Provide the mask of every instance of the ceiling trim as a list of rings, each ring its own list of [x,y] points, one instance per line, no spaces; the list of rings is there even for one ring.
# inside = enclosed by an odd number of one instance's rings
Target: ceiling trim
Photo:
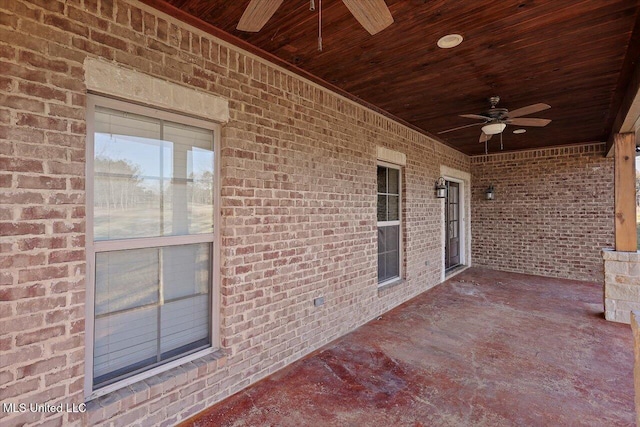
[[[317,76],[306,71],[284,60],[206,22],[162,0],[137,0],[142,3],[173,18],[196,28],[237,48],[241,49],[288,71],[334,93],[406,127],[434,141],[464,154],[460,149],[433,134],[422,129],[346,91]]]

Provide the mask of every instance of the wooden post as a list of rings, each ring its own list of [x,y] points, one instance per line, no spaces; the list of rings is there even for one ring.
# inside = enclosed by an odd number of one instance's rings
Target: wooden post
[[[619,133],[614,135],[615,169],[615,245],[616,251],[634,252],[637,251],[636,216],[636,200],[635,177],[636,173],[635,164],[635,135],[632,133]]]

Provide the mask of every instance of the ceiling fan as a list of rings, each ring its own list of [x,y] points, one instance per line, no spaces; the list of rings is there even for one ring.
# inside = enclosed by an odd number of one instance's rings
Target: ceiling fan
[[[511,111],[504,108],[497,108],[496,106],[500,100],[499,95],[488,98],[492,108],[480,114],[463,114],[459,116],[461,117],[482,120],[482,122],[475,123],[445,130],[437,133],[441,134],[470,127],[482,125],[482,130],[480,135],[479,142],[487,142],[494,134],[502,134],[507,125],[527,126],[536,127],[543,127],[549,124],[552,120],[539,118],[526,118],[521,116],[527,115],[550,109],[549,105],[542,103],[534,104]]]
[[[393,18],[384,0],[342,0],[345,5],[360,24],[372,35],[381,31],[393,23]],[[236,28],[239,30],[249,32],[259,32],[276,11],[282,4],[283,0],[251,0],[240,19]],[[310,9],[315,10],[314,0],[310,0]]]

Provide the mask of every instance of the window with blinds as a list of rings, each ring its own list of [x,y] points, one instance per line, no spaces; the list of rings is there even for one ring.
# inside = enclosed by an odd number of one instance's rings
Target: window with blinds
[[[399,167],[388,164],[379,164],[377,168],[377,215],[378,237],[378,284],[381,286],[399,279],[400,275],[401,247],[401,177]]]
[[[115,104],[123,109],[102,107],[99,97],[93,108],[91,166],[87,189],[91,199],[90,214],[91,222],[89,251],[93,292],[92,391],[212,346],[212,268],[215,237],[214,222],[214,129],[192,125],[195,119],[185,118],[186,124],[180,122],[180,116],[168,114],[159,115],[150,110],[122,103],[103,101],[110,107]]]

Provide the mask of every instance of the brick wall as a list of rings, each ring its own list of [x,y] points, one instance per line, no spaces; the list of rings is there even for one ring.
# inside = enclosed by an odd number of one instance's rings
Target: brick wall
[[[117,425],[175,423],[279,369],[439,282],[441,271],[441,200],[435,200],[433,187],[441,164],[468,172],[469,158],[375,113],[136,2],[97,0],[4,0],[0,2],[0,230],[0,366],[0,401],[17,403],[82,403],[83,395],[85,334],[85,114],[86,92],[82,62],[89,56],[229,99],[230,121],[222,127],[222,264],[220,284],[221,306],[220,351],[89,402],[89,413],[0,413],[0,423],[99,424],[109,419]],[[405,282],[378,292],[376,282],[376,146],[382,146],[407,154],[404,182]],[[326,304],[314,309],[312,298],[324,295]]]
[[[604,157],[604,143],[510,153],[501,153],[472,157],[472,258],[475,265],[531,274],[603,282],[602,247],[612,247],[614,242],[613,225],[613,159]],[[495,201],[484,200],[484,192],[491,182],[495,188]]]

